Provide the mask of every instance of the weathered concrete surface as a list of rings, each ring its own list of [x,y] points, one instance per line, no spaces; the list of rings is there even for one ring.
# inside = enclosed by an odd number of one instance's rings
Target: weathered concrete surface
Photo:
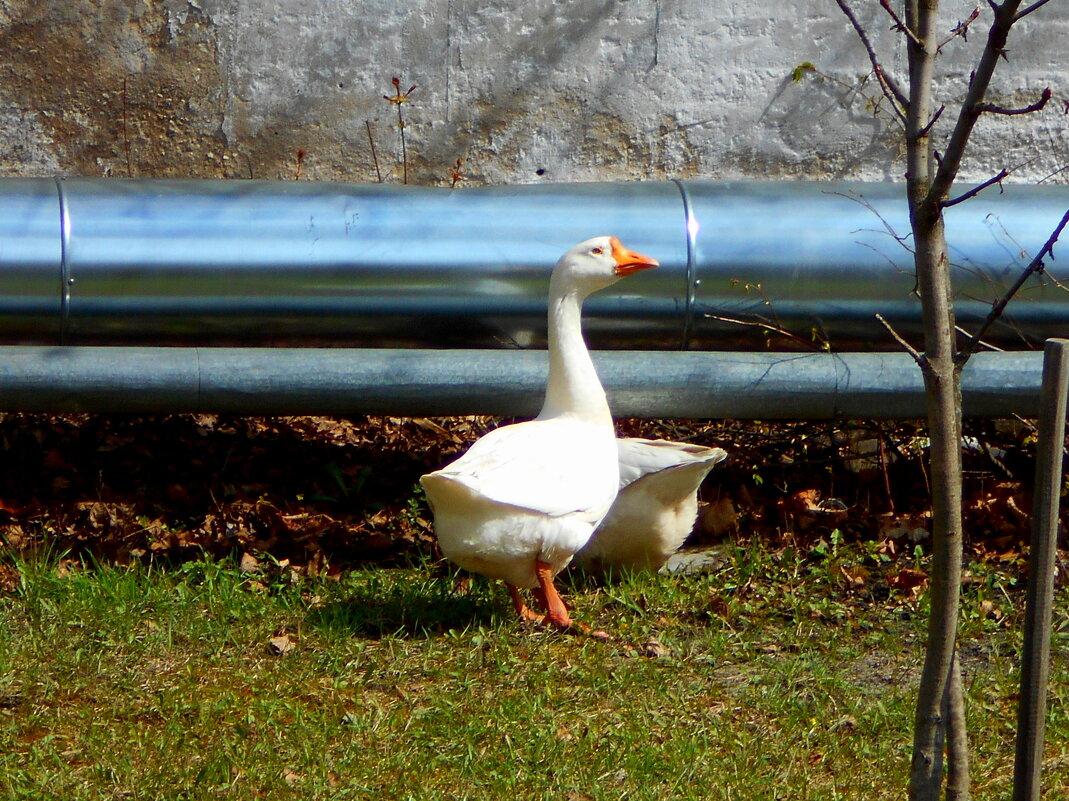
[[[503,0],[260,0],[0,0],[0,174],[286,178],[296,175],[298,151],[305,151],[300,177],[362,181],[376,179],[366,124],[370,123],[385,179],[400,180],[396,108],[383,99],[393,75],[418,86],[405,110],[411,182],[446,184],[458,156],[468,181],[479,183],[708,177],[901,178],[900,136],[889,112],[874,116],[869,99],[879,97],[857,38],[832,1],[755,3],[734,0],[534,0],[520,4]],[[981,180],[1003,167],[1016,168],[1016,179],[1066,181],[1069,161],[1069,63],[1063,59],[1069,20],[1053,3],[1019,25],[996,79],[995,98],[1007,105],[1027,105],[1049,84],[1056,98],[1041,115],[984,118],[962,177]],[[967,40],[947,47],[937,97],[949,105],[960,98],[986,33],[988,9]],[[874,2],[853,1],[890,69],[901,76],[903,58],[884,11]],[[975,3],[944,2],[947,31]],[[817,67],[795,83],[791,72],[804,61]],[[935,132],[944,137],[953,123],[948,113]]]

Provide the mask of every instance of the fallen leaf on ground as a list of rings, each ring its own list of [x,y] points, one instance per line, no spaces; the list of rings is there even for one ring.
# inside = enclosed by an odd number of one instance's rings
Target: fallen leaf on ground
[[[855,589],[859,589],[864,587],[869,574],[868,570],[863,567],[859,566],[848,569],[844,566],[840,566],[840,570],[842,574],[847,581],[849,586]]]
[[[929,576],[923,571],[911,568],[904,568],[897,573],[887,577],[888,584],[891,588],[905,592],[914,598],[918,597],[928,584]]]
[[[21,578],[19,572],[14,566],[7,564],[0,564],[0,592],[10,594],[16,592],[21,585]]]
[[[239,565],[240,572],[245,573],[255,573],[260,571],[260,561],[254,556],[248,552],[244,552],[241,557]]]
[[[269,649],[273,654],[281,656],[285,655],[293,650],[296,645],[294,640],[288,635],[282,635],[273,637],[269,640]]]
[[[656,639],[651,638],[642,645],[642,654],[647,657],[652,658],[657,658],[671,655],[671,649]]]
[[[878,539],[883,540],[908,538],[912,542],[916,543],[929,537],[930,533],[929,529],[931,516],[930,511],[914,515],[889,515],[881,517],[878,521]]]

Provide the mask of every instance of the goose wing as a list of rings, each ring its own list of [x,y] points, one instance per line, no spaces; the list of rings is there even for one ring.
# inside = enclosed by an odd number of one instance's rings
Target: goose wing
[[[605,514],[616,494],[618,482],[618,470],[612,430],[584,423],[555,419],[542,421],[536,420],[503,427],[490,432],[479,440],[462,456],[447,466],[424,477],[424,484],[429,490],[438,479],[456,482],[490,501],[527,509],[555,517],[583,511],[595,522]]]

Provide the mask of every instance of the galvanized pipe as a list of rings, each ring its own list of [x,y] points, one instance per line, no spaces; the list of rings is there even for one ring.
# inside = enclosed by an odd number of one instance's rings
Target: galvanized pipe
[[[906,336],[917,336],[920,318],[908,248],[908,224],[901,186],[889,184],[667,182],[517,186],[455,190],[383,185],[248,181],[0,179],[0,342],[24,344],[349,345],[384,347],[540,347],[545,339],[545,294],[550,268],[563,249],[594,234],[613,233],[663,264],[589,299],[584,324],[592,346],[604,348],[745,349],[764,346],[761,330],[745,325],[760,316],[806,339],[816,331],[839,350],[896,346],[872,317],[878,310]],[[1008,186],[947,210],[948,234],[957,271],[959,321],[968,327],[1014,278],[1069,205],[1069,188]],[[990,337],[1016,345],[1064,333],[1069,322],[1069,294],[1039,279],[1010,306],[1010,320]]]
[[[0,346],[0,410],[59,412],[76,411],[157,413],[205,411],[250,414],[350,414],[443,415],[480,413],[509,416],[533,416],[541,404],[548,366],[545,351],[360,349],[62,347]],[[922,418],[926,415],[921,374],[909,355],[898,353],[803,354],[598,351],[593,355],[615,415],[631,417],[822,419],[835,417]],[[962,374],[965,414],[982,417],[1035,416],[1038,410],[1043,353],[978,353]]]

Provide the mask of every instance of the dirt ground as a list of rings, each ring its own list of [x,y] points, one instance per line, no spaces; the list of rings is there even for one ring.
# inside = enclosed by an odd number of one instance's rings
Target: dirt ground
[[[266,418],[181,414],[156,417],[4,414],[0,416],[0,443],[6,468],[0,476],[0,537],[9,551],[48,548],[119,562],[183,559],[203,552],[277,560],[307,574],[335,573],[357,563],[397,561],[415,552],[435,553],[430,516],[417,482],[420,475],[451,460],[484,432],[504,421],[493,418],[296,417]],[[928,547],[926,440],[918,424],[854,421],[785,423],[621,420],[619,435],[656,437],[724,447],[730,458],[710,474],[701,490],[702,509],[691,544],[758,538],[774,546],[818,547],[832,538],[877,542],[894,554]],[[966,514],[969,555],[1015,563],[1029,540],[1035,430],[1025,421],[977,421],[966,424]]]

